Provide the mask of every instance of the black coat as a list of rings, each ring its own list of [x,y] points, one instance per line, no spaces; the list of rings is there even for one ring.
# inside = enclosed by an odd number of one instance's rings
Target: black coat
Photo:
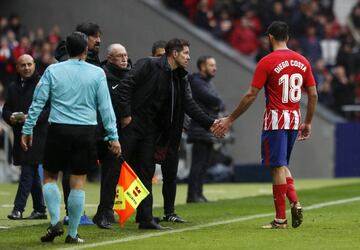
[[[169,116],[162,117],[162,124],[160,133],[163,135],[157,142],[158,146],[167,145],[177,148],[180,142],[184,119],[185,112],[193,119],[197,121],[206,129],[210,128],[214,120],[204,113],[192,98],[191,88],[187,79],[187,72],[182,68],[178,68],[172,72],[167,60],[167,56],[160,57],[162,58],[149,57],[141,59],[138,61],[125,79],[121,81],[117,91],[117,103],[114,105],[118,107],[121,117],[132,116],[149,105],[157,97],[156,94],[160,84],[167,84],[171,85],[171,77],[174,73],[174,79],[177,79],[179,88],[174,97],[173,103],[175,103],[173,111],[173,118],[172,123]],[[167,112],[169,115],[171,112]]]
[[[120,113],[117,106],[113,105],[116,101],[116,95],[117,89],[119,86],[121,80],[125,78],[131,69],[132,65],[130,59],[128,62],[128,68],[124,69],[119,68],[114,65],[111,64],[106,60],[101,63],[101,67],[102,67],[105,73],[107,80],[108,87],[115,114],[118,122],[120,118],[120,116],[119,118]],[[102,140],[106,133],[101,120],[99,116],[98,119],[99,128],[101,131],[101,139],[102,137]],[[118,130],[120,129],[119,122],[118,123]]]
[[[203,110],[211,117],[215,119],[218,118],[219,112],[224,110],[225,105],[222,100],[219,96],[214,86],[210,80],[199,73],[194,73],[188,77],[191,87],[194,99]],[[210,143],[215,141],[215,137],[209,131],[204,129],[196,120],[192,119],[188,131],[188,142],[197,142],[195,141],[209,142]]]
[[[25,81],[23,86],[22,86],[20,77],[9,86],[8,94],[3,109],[3,119],[13,128],[14,136],[13,155],[14,165],[38,164],[42,163],[48,125],[48,118],[50,110],[48,105],[45,106],[39,117],[36,125],[33,130],[33,144],[27,152],[23,151],[21,147],[21,132],[23,124],[18,123],[12,126],[10,122],[10,117],[13,112],[22,112],[27,114],[32,101],[34,91],[40,77],[35,73],[31,78]]]

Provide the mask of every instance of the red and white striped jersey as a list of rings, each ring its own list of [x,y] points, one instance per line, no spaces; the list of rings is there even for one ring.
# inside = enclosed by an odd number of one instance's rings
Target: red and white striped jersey
[[[287,49],[285,50],[277,50],[264,57],[258,64],[256,68],[253,80],[251,85],[259,89],[265,87],[266,107],[264,117],[263,130],[276,130],[280,129],[291,130],[296,130],[299,128],[301,121],[300,107],[299,106],[303,87],[315,86],[315,82],[310,65],[307,59],[296,52]]]

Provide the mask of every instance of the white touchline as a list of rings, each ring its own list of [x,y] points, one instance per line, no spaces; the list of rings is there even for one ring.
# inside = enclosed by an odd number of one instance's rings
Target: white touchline
[[[265,214],[261,214],[246,216],[219,222],[213,222],[209,223],[185,228],[159,232],[127,237],[122,239],[86,244],[79,246],[67,248],[62,247],[61,249],[73,250],[84,249],[92,247],[96,247],[108,245],[125,242],[138,240],[166,235],[170,234],[183,232],[197,230],[203,228],[211,227],[220,225],[224,225],[234,223],[255,219],[272,216],[275,214],[273,213],[267,213]],[[316,204],[310,206],[304,207],[304,210],[312,210],[321,208],[331,206],[348,203],[353,202],[360,201],[360,197],[354,197],[352,198],[332,201]]]

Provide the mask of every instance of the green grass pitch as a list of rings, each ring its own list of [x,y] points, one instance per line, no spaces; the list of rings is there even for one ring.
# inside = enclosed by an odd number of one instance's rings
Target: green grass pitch
[[[256,184],[210,184],[205,186],[205,194],[211,202],[204,204],[185,204],[186,194],[186,185],[179,185],[178,190],[176,212],[189,221],[184,224],[162,223],[173,228],[173,230],[157,232],[159,231],[138,230],[134,220],[134,216],[127,221],[124,228],[114,225],[112,230],[100,230],[95,225],[85,226],[80,226],[79,233],[86,241],[86,245],[64,245],[65,236],[56,238],[54,242],[49,244],[41,243],[39,239],[44,233],[49,222],[44,220],[38,221],[11,221],[6,218],[11,210],[17,184],[0,184],[0,249],[113,249],[125,250],[130,249],[169,249],[173,250],[182,249],[278,249],[360,249],[360,179],[351,179],[317,180],[300,180],[296,182],[300,199],[304,208],[304,223],[298,229],[274,230],[264,230],[259,227],[272,220],[274,211],[270,183]],[[86,212],[91,218],[94,214],[99,197],[99,184],[88,184],[86,188]],[[154,216],[162,216],[162,207],[161,185],[154,185]],[[31,198],[29,198],[24,216],[28,216],[32,209]],[[291,226],[291,218],[288,212],[288,218]],[[65,213],[62,207],[62,218]]]

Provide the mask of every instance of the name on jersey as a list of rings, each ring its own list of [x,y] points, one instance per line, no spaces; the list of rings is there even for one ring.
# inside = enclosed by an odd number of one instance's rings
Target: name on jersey
[[[287,59],[286,61],[283,61],[276,66],[274,70],[275,72],[279,74],[284,68],[291,66],[300,68],[303,72],[305,72],[307,68],[304,64],[296,60],[290,60],[290,63]]]

